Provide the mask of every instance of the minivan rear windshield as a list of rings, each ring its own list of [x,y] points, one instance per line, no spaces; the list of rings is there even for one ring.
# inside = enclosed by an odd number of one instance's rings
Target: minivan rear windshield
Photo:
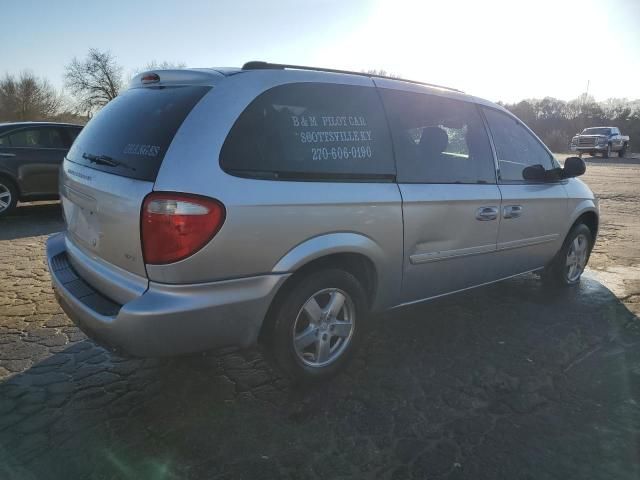
[[[109,103],[90,121],[77,138],[67,156],[68,160],[102,171],[132,178],[148,181],[154,181],[166,152],[178,129],[192,109],[211,87],[207,86],[175,86],[171,87],[150,87],[130,89],[121,94]]]

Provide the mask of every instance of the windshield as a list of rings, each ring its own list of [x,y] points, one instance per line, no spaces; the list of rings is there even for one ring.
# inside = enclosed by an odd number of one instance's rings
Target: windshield
[[[597,127],[595,128],[588,128],[583,130],[582,134],[587,135],[610,135],[611,131],[611,129],[609,128]]]

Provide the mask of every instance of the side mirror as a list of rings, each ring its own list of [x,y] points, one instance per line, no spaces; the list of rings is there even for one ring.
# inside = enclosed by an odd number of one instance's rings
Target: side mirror
[[[546,178],[546,171],[544,167],[539,164],[535,164],[537,165],[532,165],[527,167],[523,169],[522,175],[525,180],[543,182]]]
[[[585,173],[586,169],[586,165],[583,159],[576,157],[569,157],[565,160],[564,167],[562,170],[562,178],[571,178],[579,176]]]

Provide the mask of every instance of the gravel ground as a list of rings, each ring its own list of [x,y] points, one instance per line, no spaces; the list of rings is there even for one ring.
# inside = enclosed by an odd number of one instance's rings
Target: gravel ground
[[[291,385],[268,367],[259,351],[225,352],[171,360],[127,359],[116,357],[91,342],[71,324],[55,303],[43,257],[45,235],[62,228],[58,204],[26,206],[0,224],[0,478],[5,479],[173,479],[348,478],[397,479],[452,478],[494,479],[639,478],[640,382],[640,160],[590,160],[586,180],[601,199],[602,219],[601,232],[588,275],[574,292],[552,294],[542,289],[538,278],[530,275],[370,320],[373,327],[351,367],[329,384],[303,389]]]

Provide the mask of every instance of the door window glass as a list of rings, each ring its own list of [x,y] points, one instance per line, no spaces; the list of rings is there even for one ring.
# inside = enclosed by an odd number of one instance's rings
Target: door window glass
[[[60,131],[55,128],[37,128],[33,129],[25,129],[9,135],[10,142],[13,147],[49,148],[64,148],[64,142]]]
[[[495,183],[495,170],[493,158],[487,134],[481,118],[475,105],[465,102],[432,95],[387,89],[381,89],[381,93],[387,112],[392,133],[398,170],[398,181],[402,183],[463,183],[467,184],[488,183]]]
[[[555,167],[550,154],[536,138],[516,119],[503,113],[490,109],[485,109],[485,114],[491,130],[496,150],[501,182],[523,182],[523,168],[535,165],[541,165],[547,170]]]
[[[224,170],[234,175],[271,179],[340,180],[392,180],[395,174],[392,149],[383,108],[375,88],[334,84],[300,83],[275,87],[258,96],[242,113],[232,128],[223,146],[220,157],[220,164]]]
[[[66,131],[69,138],[69,145],[71,145],[75,140],[81,131],[81,129],[79,128],[67,128]]]

